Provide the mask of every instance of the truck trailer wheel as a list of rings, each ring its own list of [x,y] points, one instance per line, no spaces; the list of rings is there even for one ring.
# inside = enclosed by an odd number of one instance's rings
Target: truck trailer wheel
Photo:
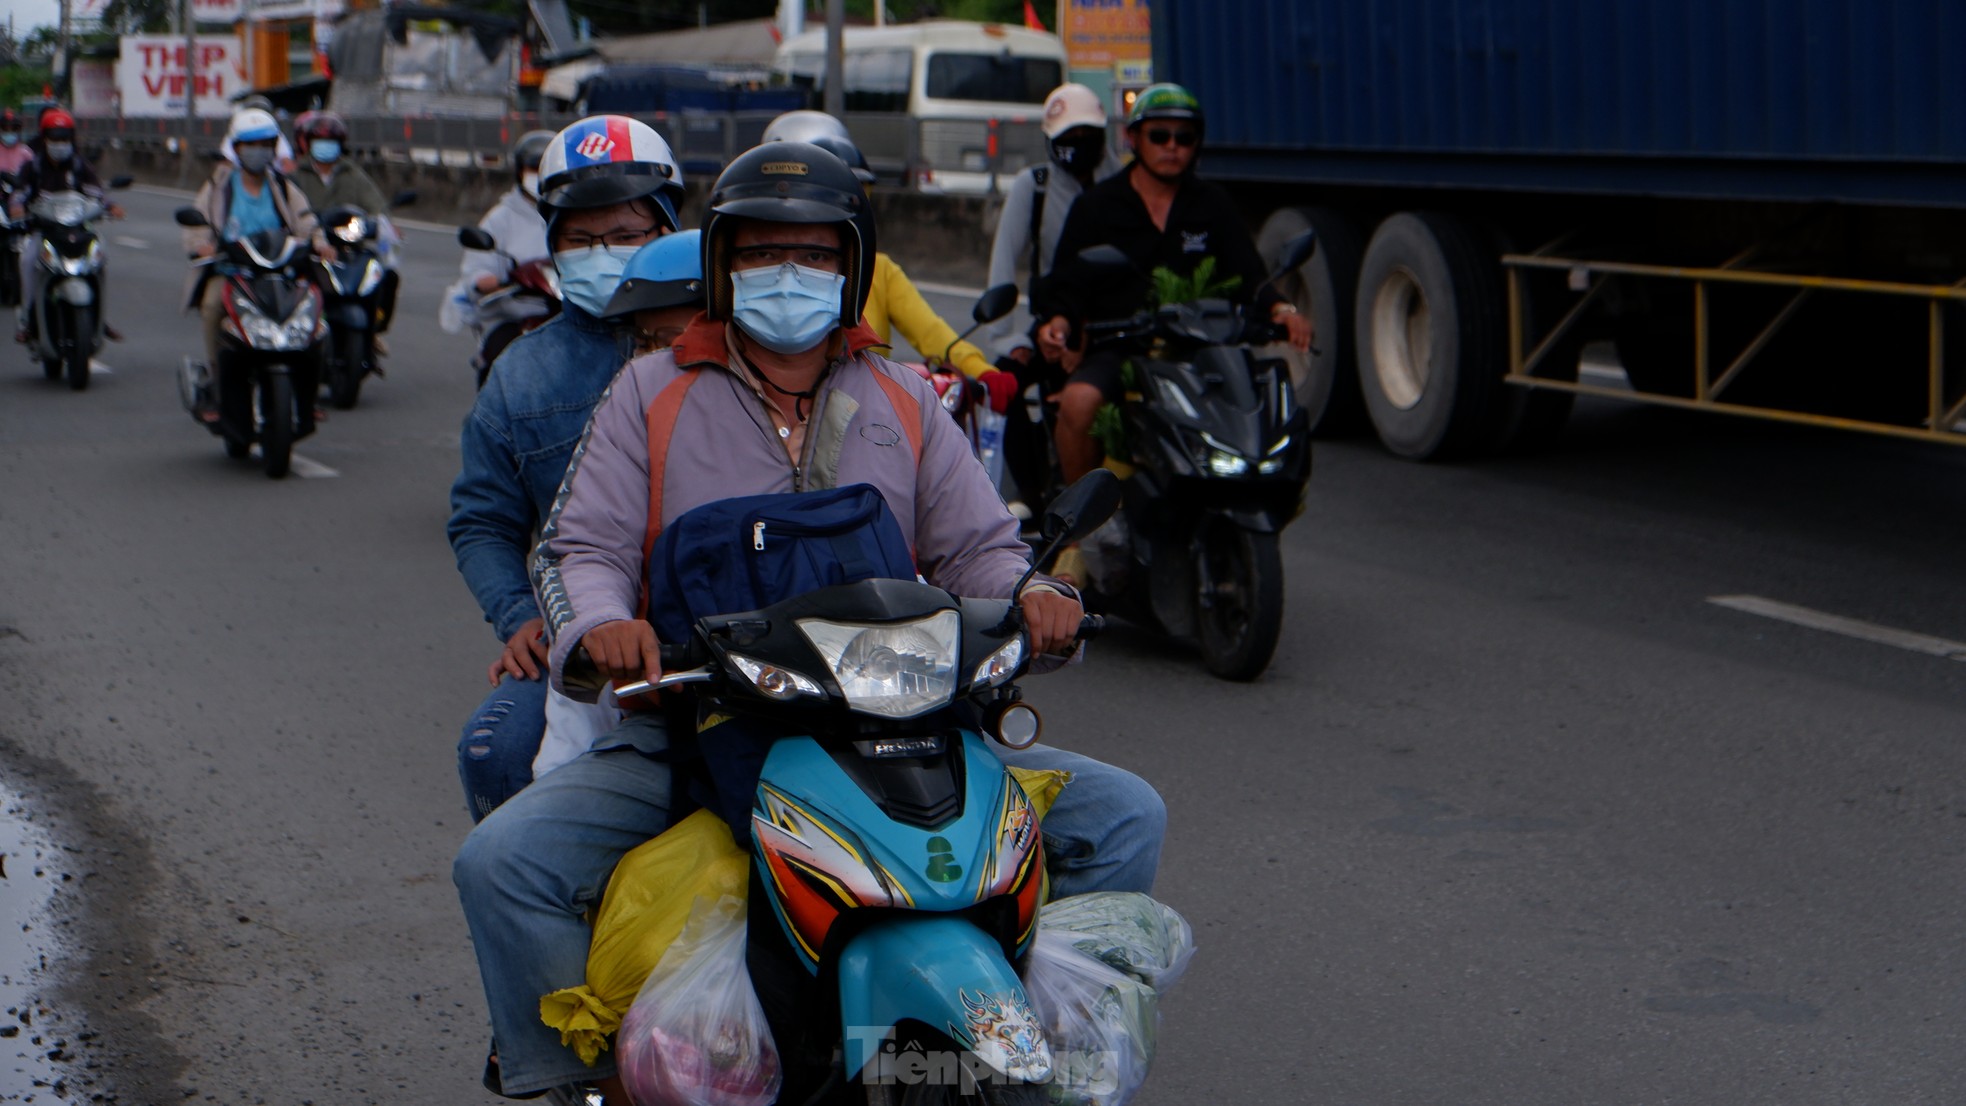
[[[1285,243],[1308,229],[1316,235],[1316,251],[1302,267],[1278,280],[1278,290],[1314,323],[1313,352],[1299,353],[1286,345],[1278,347],[1290,368],[1299,405],[1308,412],[1313,434],[1345,433],[1364,427],[1364,405],[1359,392],[1354,341],[1353,310],[1363,237],[1353,222],[1335,209],[1317,207],[1288,207],[1272,212],[1258,235],[1257,245],[1266,267],[1273,265]]]
[[[1367,248],[1360,272],[1355,315],[1359,377],[1368,412],[1382,444],[1397,455],[1420,460],[1443,457],[1492,443],[1500,380],[1505,368],[1505,307],[1498,262],[1482,235],[1460,219],[1445,213],[1396,213],[1380,225]]]

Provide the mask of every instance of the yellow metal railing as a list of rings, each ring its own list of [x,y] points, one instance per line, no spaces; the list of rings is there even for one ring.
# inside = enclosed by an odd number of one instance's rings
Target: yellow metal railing
[[[1966,305],[1966,280],[1957,285],[1935,285],[1763,272],[1736,268],[1697,268],[1563,258],[1545,255],[1508,254],[1501,258],[1506,271],[1509,318],[1509,372],[1505,378],[1510,384],[1807,425],[1839,428],[1897,437],[1966,445],[1966,434],[1957,428],[1966,417],[1966,388],[1956,402],[1948,402],[1944,376],[1945,324],[1943,308],[1948,301]],[[1921,427],[1722,401],[1720,397],[1802,307],[1820,292],[1847,292],[1922,299],[1928,303],[1926,420]],[[1694,332],[1694,388],[1691,397],[1613,388],[1537,375],[1537,369],[1617,278],[1689,280],[1693,286]],[[1709,288],[1713,285],[1748,285],[1794,289],[1791,298],[1716,377],[1712,365]],[[1583,293],[1569,311],[1528,350],[1524,273],[1530,269],[1565,272],[1571,289]]]

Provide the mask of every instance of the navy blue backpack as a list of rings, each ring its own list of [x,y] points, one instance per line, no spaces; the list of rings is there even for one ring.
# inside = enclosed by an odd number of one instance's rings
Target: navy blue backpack
[[[830,490],[733,498],[706,504],[681,515],[660,534],[648,561],[648,619],[663,644],[686,644],[696,618],[755,610],[822,587],[877,578],[915,579],[913,558],[898,523],[877,489],[864,483]],[[749,819],[759,774],[778,727],[753,718],[730,719],[699,735],[693,731],[695,719],[670,716],[671,760],[678,790],[671,808],[683,813],[686,800],[710,809],[728,824],[739,846],[750,847]]]

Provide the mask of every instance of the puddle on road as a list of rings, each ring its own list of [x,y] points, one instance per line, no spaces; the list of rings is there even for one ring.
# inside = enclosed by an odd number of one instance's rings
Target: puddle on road
[[[56,1058],[66,1058],[69,1042],[45,1034],[44,1010],[37,1000],[41,987],[49,983],[47,968],[57,958],[52,935],[46,928],[49,904],[60,876],[58,850],[51,838],[29,819],[17,794],[0,785],[0,1102],[58,1102],[67,1090]]]

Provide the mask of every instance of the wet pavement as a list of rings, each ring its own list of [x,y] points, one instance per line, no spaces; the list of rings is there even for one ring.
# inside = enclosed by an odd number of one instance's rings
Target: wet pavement
[[[57,847],[47,833],[31,819],[18,794],[0,786],[0,1012],[0,1100],[26,1102],[67,1098],[66,1072],[62,1062],[71,1058],[68,1040],[48,1035],[47,1011],[39,996],[50,980],[49,966],[59,964],[60,954],[47,924],[56,886],[63,877]]]

